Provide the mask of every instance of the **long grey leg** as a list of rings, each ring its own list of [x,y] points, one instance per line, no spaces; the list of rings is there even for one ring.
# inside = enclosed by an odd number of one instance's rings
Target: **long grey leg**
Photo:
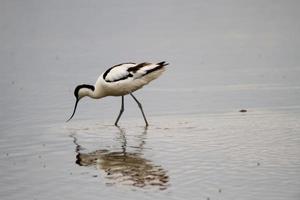
[[[142,105],[135,97],[131,92],[130,94],[136,102],[138,105],[142,113],[144,120],[146,124],[146,128],[148,125],[148,123],[143,110]]]
[[[124,96],[122,96],[122,102],[120,112],[115,122],[115,126],[119,126],[117,124],[124,110]]]

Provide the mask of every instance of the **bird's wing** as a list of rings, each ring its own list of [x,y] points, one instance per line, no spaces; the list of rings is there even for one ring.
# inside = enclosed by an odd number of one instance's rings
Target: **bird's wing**
[[[150,73],[160,69],[169,64],[165,62],[161,62],[156,64],[144,62],[144,63],[137,64],[133,63],[124,63],[117,65],[114,66],[108,69],[103,75],[103,79],[107,82],[115,82],[123,80],[125,80],[128,78],[133,77],[133,79],[137,79]]]
[[[148,63],[144,62],[132,67],[128,68],[129,73],[131,73],[135,79],[146,75],[150,73],[160,69],[169,64],[165,62],[155,63],[157,64],[152,63]]]
[[[132,75],[128,72],[128,68],[136,66],[136,64],[134,63],[123,63],[114,66],[108,69],[103,75],[103,79],[107,82],[114,82],[127,79],[128,77],[132,77]]]

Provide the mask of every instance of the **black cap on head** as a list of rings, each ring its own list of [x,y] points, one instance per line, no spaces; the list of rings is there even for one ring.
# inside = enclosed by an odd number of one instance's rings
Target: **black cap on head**
[[[74,93],[74,94],[77,100],[78,98],[79,100],[79,90],[83,88],[86,88],[91,90],[94,91],[95,87],[94,86],[85,84],[80,84],[82,85],[79,85],[75,88]]]
[[[93,87],[95,86],[84,84],[80,85],[79,85],[75,88],[74,92],[74,96],[75,94],[76,100],[75,105],[73,113],[69,119],[68,118],[67,122],[71,120],[74,115],[76,111],[77,105],[80,99],[79,94],[79,90],[83,88],[86,88],[92,90],[93,92],[95,88]]]

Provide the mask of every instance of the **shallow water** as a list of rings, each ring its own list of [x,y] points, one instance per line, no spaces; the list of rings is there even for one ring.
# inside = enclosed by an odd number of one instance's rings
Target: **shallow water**
[[[135,119],[121,121],[124,125],[118,128],[107,123],[100,123],[94,120],[79,120],[66,125],[46,126],[39,127],[40,131],[20,130],[18,135],[16,130],[2,137],[1,144],[2,151],[1,156],[1,194],[4,199],[17,199],[21,198],[46,199],[53,197],[80,199],[84,197],[94,199],[101,197],[106,198],[120,199],[127,198],[142,199],[165,198],[182,199],[188,196],[191,199],[227,199],[231,198],[244,199],[295,199],[299,198],[300,174],[300,158],[299,119],[300,109],[282,109],[271,111],[262,110],[245,113],[232,113],[179,116],[159,116],[150,118],[151,126],[146,129],[135,124]]]
[[[24,199],[211,199],[300,199],[300,68],[299,39],[300,29],[297,22],[299,15],[297,2],[254,1],[244,2],[234,1],[220,2],[192,1],[188,3],[179,1],[123,2],[115,3],[72,1],[56,1],[39,2],[30,0],[25,3],[18,1],[0,1],[0,87],[1,91],[0,102],[0,197],[5,200]],[[136,96],[143,104],[150,126],[146,129],[139,109],[129,95],[125,97],[125,111],[120,121],[120,127],[112,126],[120,108],[120,98],[109,97],[99,100],[84,99],[79,103],[77,113],[69,123],[64,122],[71,114],[74,104],[73,90],[77,84],[86,83],[92,84],[107,67],[121,62],[136,61],[156,61],[167,60],[170,64],[167,71],[158,79],[141,90],[136,92]],[[244,108],[248,112],[238,112]]]

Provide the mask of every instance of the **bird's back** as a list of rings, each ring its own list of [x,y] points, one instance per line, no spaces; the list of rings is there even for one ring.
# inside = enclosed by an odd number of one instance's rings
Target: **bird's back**
[[[139,89],[153,80],[159,77],[165,69],[165,65],[169,65],[165,62],[161,62],[156,64],[143,62],[139,64],[131,63],[124,63],[114,66],[110,68],[99,77],[97,83],[100,79],[102,87],[105,91],[108,96],[118,96],[125,95],[131,92],[133,92]]]

